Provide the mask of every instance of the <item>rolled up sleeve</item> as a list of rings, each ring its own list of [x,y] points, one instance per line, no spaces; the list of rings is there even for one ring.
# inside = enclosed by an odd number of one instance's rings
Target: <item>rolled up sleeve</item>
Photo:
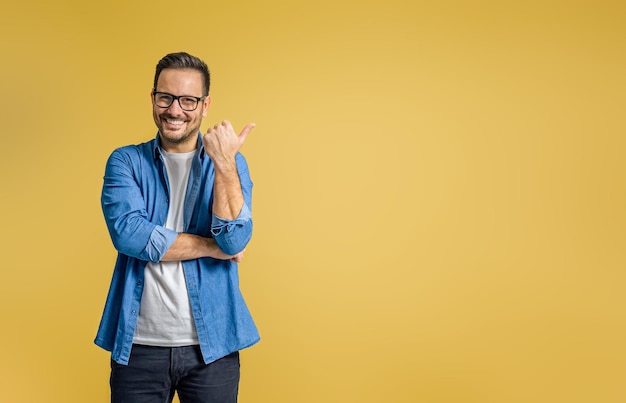
[[[252,235],[252,223],[250,209],[244,204],[240,214],[233,220],[225,220],[213,214],[213,223],[211,227],[211,232],[218,245],[223,252],[229,255],[234,255],[244,250]]]

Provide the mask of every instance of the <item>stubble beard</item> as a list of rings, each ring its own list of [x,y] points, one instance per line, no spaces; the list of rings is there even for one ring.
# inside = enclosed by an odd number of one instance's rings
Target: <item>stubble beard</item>
[[[163,129],[166,124],[165,120],[169,116],[155,115],[156,119],[155,119],[158,128],[161,141],[173,145],[178,145],[186,143],[190,141],[195,134],[197,134],[199,127],[187,129],[182,135],[178,136],[178,130],[175,135],[169,135],[173,132]],[[187,120],[185,124],[190,124]],[[171,119],[176,119],[178,118],[173,118],[169,117]]]
[[[180,145],[178,144],[183,144],[187,142],[191,139],[193,135],[197,133],[198,129],[185,132],[182,136],[178,137],[169,136],[165,130],[160,126],[159,131],[160,137],[165,141],[171,144]]]

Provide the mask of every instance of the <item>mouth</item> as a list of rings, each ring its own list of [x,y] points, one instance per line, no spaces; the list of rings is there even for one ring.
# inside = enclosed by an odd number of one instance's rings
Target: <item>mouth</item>
[[[185,121],[183,120],[175,119],[163,118],[164,121],[167,125],[168,126],[173,129],[177,129],[181,127],[185,124]]]

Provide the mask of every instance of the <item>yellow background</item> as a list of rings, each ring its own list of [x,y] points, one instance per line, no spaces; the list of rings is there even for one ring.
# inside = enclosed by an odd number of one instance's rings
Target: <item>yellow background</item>
[[[241,267],[242,288],[263,336],[262,343],[243,352],[240,402],[297,403],[320,402],[525,402],[626,402],[625,188],[626,8],[623,1],[282,1],[24,1],[4,1],[0,15],[0,62],[2,265],[0,285],[0,401],[5,402],[108,402],[108,353],[92,345],[116,257],[100,212],[99,196],[105,160],[115,147],[154,137],[149,97],[156,61],[168,52],[185,50],[206,60],[213,74],[213,104],[202,128],[227,118],[238,128],[251,121],[257,124],[244,147],[255,183],[254,203],[255,235]]]

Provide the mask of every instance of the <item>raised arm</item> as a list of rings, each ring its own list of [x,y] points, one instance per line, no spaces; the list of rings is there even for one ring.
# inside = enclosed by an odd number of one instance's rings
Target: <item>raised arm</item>
[[[252,234],[251,207],[251,192],[252,184],[245,159],[239,152],[249,133],[256,125],[248,124],[238,136],[229,121],[224,121],[210,129],[203,137],[203,143],[206,154],[210,157],[214,165],[213,212],[213,223],[211,231],[220,249],[227,254],[236,254],[244,249]]]
[[[243,144],[248,134],[256,125],[250,124],[245,127],[239,135],[235,133],[230,122],[224,121],[207,130],[207,134],[203,135],[203,143],[207,154],[213,161],[215,168],[213,213],[224,220],[233,220],[238,217],[244,204],[244,198],[238,173],[236,159],[236,155]]]

